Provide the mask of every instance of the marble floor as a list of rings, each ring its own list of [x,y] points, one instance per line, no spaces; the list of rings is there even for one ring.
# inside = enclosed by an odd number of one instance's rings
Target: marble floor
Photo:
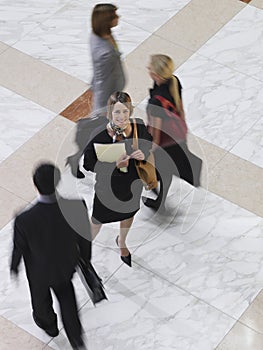
[[[151,83],[146,67],[150,53],[165,53],[174,58],[177,74],[183,84],[183,98],[189,130],[188,142],[191,150],[203,159],[202,188],[196,189],[175,178],[169,193],[168,204],[170,214],[166,217],[154,213],[142,205],[128,238],[134,261],[132,270],[121,263],[114,242],[117,228],[115,224],[106,224],[94,243],[93,263],[104,282],[108,300],[94,307],[78,277],[73,277],[88,350],[171,350],[263,350],[263,185],[263,74],[262,63],[263,41],[263,0],[242,1],[230,0],[115,0],[115,4],[119,6],[120,24],[113,30],[121,49],[128,80],[126,89],[131,95],[136,106],[136,114],[145,117],[145,103]],[[94,176],[87,173],[85,180],[75,180],[64,165],[65,157],[74,152],[75,121],[87,112],[90,99],[89,87],[92,71],[88,42],[91,10],[97,1],[70,0],[22,1],[13,2],[2,0],[0,14],[1,27],[0,39],[0,278],[0,350],[70,349],[60,320],[60,335],[52,340],[32,322],[28,288],[23,268],[18,282],[10,279],[8,268],[12,237],[12,226],[15,213],[34,202],[36,195],[31,179],[32,168],[38,160],[52,160],[58,164],[63,173],[60,191],[67,197],[83,196],[91,210]]]

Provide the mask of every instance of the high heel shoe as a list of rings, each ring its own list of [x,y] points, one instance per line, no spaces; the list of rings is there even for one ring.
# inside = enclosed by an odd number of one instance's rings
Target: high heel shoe
[[[160,206],[159,202],[156,201],[158,200],[153,200],[153,199],[142,196],[142,200],[145,206],[146,206],[161,214],[165,213],[166,212],[166,208],[165,208],[164,204],[161,204]]]
[[[84,178],[85,176],[79,169],[78,163],[77,163],[75,158],[74,160],[74,155],[70,156],[68,156],[65,161],[65,166],[69,165],[71,169],[71,172],[74,177],[80,178]]]
[[[129,256],[120,256],[121,260],[130,267],[132,267],[131,258],[131,256],[130,251],[128,255]],[[120,237],[118,235],[115,240],[116,243],[119,248],[118,238]]]

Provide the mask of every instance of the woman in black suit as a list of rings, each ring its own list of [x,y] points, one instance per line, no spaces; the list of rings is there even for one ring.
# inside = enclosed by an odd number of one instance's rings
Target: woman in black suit
[[[109,121],[107,125],[100,128],[96,129],[84,152],[84,168],[89,171],[96,172],[95,196],[93,204],[92,223],[92,235],[94,239],[104,223],[116,222],[120,222],[120,232],[116,239],[116,243],[120,247],[121,259],[131,267],[131,256],[126,244],[126,238],[133,221],[134,216],[140,207],[140,199],[143,185],[138,176],[135,165],[135,160],[143,160],[147,158],[152,145],[152,137],[148,132],[146,127],[142,120],[137,118],[130,119],[133,109],[131,99],[127,93],[123,92],[116,92],[109,97],[107,115]],[[125,147],[125,151],[120,158],[113,162],[100,161],[97,156],[94,144],[101,144],[124,143]],[[139,142],[139,149],[134,151],[132,147],[134,123],[136,122]]]

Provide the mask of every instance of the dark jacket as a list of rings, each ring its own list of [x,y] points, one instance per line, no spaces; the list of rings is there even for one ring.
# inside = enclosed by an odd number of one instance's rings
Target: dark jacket
[[[39,202],[16,217],[14,224],[13,250],[10,270],[17,271],[22,257],[23,257],[26,269],[27,276],[29,280],[35,283],[40,280],[50,286],[61,283],[71,279],[80,256],[88,263],[91,257],[91,239],[90,224],[86,206],[84,201],[78,200],[70,200],[59,198],[59,200],[53,203],[45,203]]]

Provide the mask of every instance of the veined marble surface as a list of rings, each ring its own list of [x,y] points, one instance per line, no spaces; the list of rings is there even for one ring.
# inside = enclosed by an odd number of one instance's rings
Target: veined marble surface
[[[263,116],[259,121],[254,124],[235,146],[231,149],[231,153],[233,153],[241,158],[245,159],[263,168]]]
[[[181,80],[183,87],[183,100],[186,113],[186,117],[190,130],[196,135],[226,150],[230,151],[251,128],[258,121],[262,118],[263,102],[263,83],[259,80],[233,70],[213,60],[201,56],[197,53],[195,54],[174,72]],[[257,148],[253,151],[258,153]]]
[[[263,45],[263,11],[255,7],[248,5],[242,10],[205,44],[196,52],[229,67],[234,70],[263,81],[262,59]]]
[[[0,143],[0,162],[7,158],[9,156],[55,117],[55,113],[48,110],[26,99],[3,87],[0,87],[0,118],[1,122],[0,127],[0,132],[1,136]]]
[[[14,45],[15,48],[63,71],[89,83],[92,77],[92,67],[89,49],[90,21],[91,12],[93,7],[97,2],[93,0],[88,2],[81,0],[69,2],[55,13],[50,16],[46,15],[45,19],[30,31]],[[119,48],[124,57],[133,50],[171,17],[191,1],[189,0],[182,0],[173,2],[166,0],[161,3],[154,3],[148,0],[138,1],[118,0],[114,2],[119,8],[120,19],[119,26],[114,29]]]
[[[37,2],[33,0],[24,1],[22,0],[18,0],[14,3],[7,0],[1,0],[0,19],[1,23],[0,40],[9,45],[12,45],[23,38],[27,34],[34,30],[37,26],[48,18],[69,1],[67,0],[48,0],[44,2]]]
[[[200,193],[192,201],[190,193],[180,205],[180,213],[176,216],[173,224],[152,241],[150,241],[138,248],[134,258],[140,265],[160,275],[176,285],[233,317],[238,318],[257,294],[262,287],[262,276],[263,270],[262,266],[263,254],[257,250],[257,246],[261,246],[261,239],[263,224],[262,218],[257,217],[253,214],[209,192],[206,197],[204,209],[200,211]],[[194,218],[198,218],[193,226],[188,224],[193,222]]]
[[[132,270],[123,265],[106,284],[108,292],[109,302],[99,306],[94,310],[88,303],[81,311],[87,344],[89,350],[120,350],[124,348],[128,350],[138,349],[143,350],[159,350],[164,349],[169,350],[196,349],[209,350],[214,349],[220,340],[235,321],[231,318],[175,286],[166,280],[158,277],[135,263]],[[53,349],[69,349],[64,336],[60,335],[49,344]]]

